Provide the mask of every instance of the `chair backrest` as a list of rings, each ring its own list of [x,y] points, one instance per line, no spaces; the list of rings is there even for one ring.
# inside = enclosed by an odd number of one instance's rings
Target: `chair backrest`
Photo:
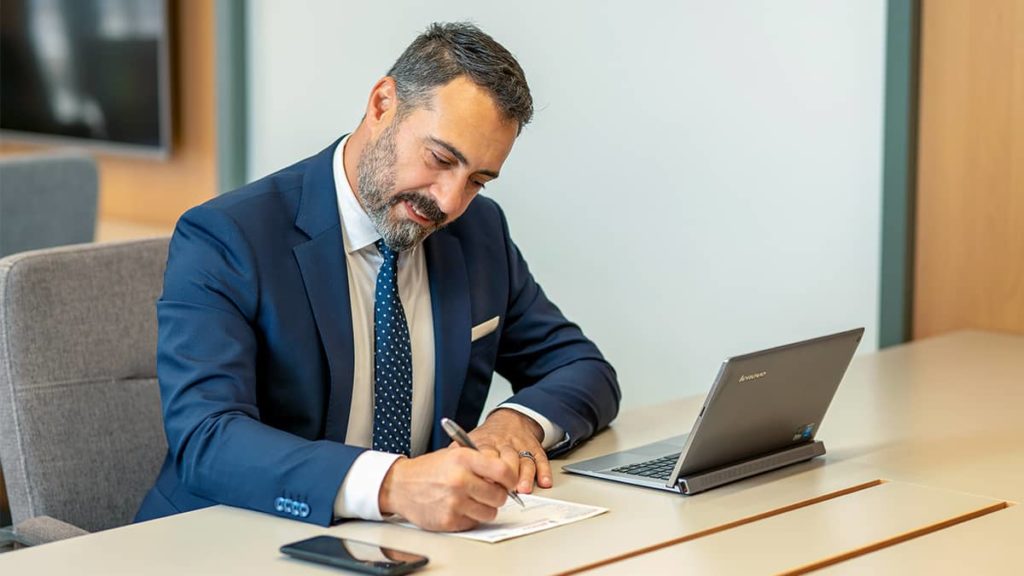
[[[129,524],[155,477],[167,450],[156,371],[156,301],[161,291],[168,246],[167,238],[114,243],[79,245],[20,253],[0,259],[0,464],[3,468],[14,523],[45,514],[91,531]]]
[[[90,242],[94,240],[96,224],[98,189],[97,169],[93,159],[86,155],[52,154],[13,156],[0,158],[0,256],[31,250],[63,245]]]

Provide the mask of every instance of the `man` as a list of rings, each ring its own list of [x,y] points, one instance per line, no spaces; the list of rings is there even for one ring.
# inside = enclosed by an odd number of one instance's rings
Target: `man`
[[[492,519],[511,489],[529,494],[534,486],[551,487],[549,455],[567,450],[607,425],[617,413],[620,394],[615,374],[594,345],[544,296],[511,238],[501,209],[477,193],[498,176],[518,134],[532,116],[532,99],[519,63],[499,44],[471,24],[435,24],[415,40],[371,91],[364,118],[355,131],[317,155],[187,212],[179,221],[171,243],[163,293],[157,306],[159,323],[158,366],[169,452],[156,483],[141,506],[137,521],[222,503],[323,524],[345,517],[376,519],[396,513],[429,530],[463,530]],[[448,416],[469,430],[478,423],[494,370],[509,378],[515,393],[470,434],[482,451],[451,447],[438,422]]]

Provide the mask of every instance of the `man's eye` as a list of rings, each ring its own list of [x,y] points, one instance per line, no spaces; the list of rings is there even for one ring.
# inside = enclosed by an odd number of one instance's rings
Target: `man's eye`
[[[441,165],[447,167],[452,165],[452,163],[433,152],[431,154],[436,162]]]
[[[486,188],[486,186],[484,182],[474,181],[473,183],[480,189],[482,190]]]

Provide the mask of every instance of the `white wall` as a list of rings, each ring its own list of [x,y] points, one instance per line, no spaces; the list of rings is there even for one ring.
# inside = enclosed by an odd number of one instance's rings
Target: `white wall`
[[[249,175],[253,179],[316,152],[358,123],[370,88],[417,33],[431,21],[471,19],[517,55],[532,87],[537,111],[489,193],[507,210],[514,236],[550,297],[594,339],[619,371],[626,407],[707,391],[723,357],[860,325],[868,329],[860,352],[874,350],[877,337],[885,14],[885,0],[644,1],[372,2],[256,0],[249,7],[250,122]]]

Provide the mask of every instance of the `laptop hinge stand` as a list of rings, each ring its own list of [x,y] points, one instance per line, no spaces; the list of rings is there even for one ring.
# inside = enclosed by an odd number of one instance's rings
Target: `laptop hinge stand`
[[[819,456],[825,454],[824,444],[820,441],[814,441],[739,462],[707,471],[690,474],[678,480],[681,493],[689,495],[697,493],[745,478]]]

